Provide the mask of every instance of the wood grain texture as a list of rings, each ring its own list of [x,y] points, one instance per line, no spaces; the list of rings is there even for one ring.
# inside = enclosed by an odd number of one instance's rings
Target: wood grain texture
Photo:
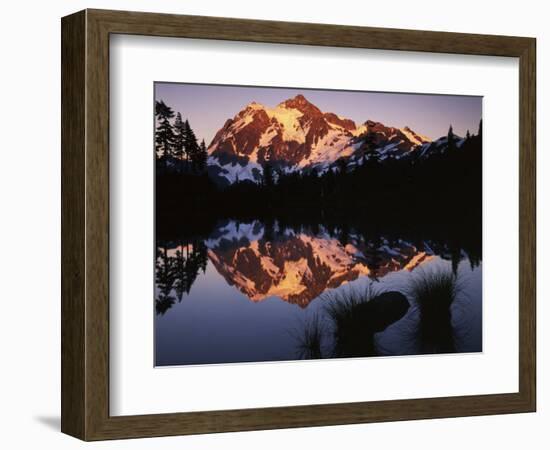
[[[99,429],[108,418],[109,358],[109,165],[109,31],[102,28],[102,22],[87,13],[86,66],[86,153],[85,157],[86,191],[85,199],[86,217],[86,262],[87,268],[85,285],[86,289],[86,370],[88,375],[86,379],[86,439],[90,438],[93,430]]]
[[[85,440],[109,439],[373,422],[535,411],[536,401],[535,359],[535,136],[535,39],[527,38],[310,24],[95,10],[88,10],[64,18],[62,22],[62,85],[63,126],[62,133],[62,242],[62,428],[64,432]],[[520,57],[520,262],[520,315],[519,392],[505,394],[253,409],[113,417],[109,416],[109,36],[113,33],[325,46]]]
[[[62,202],[61,206],[62,254],[62,277],[61,281],[62,293],[62,319],[61,342],[62,362],[61,379],[62,387],[61,428],[63,432],[80,437],[84,436],[85,386],[85,316],[84,312],[85,254],[84,246],[85,226],[85,211],[84,207],[85,187],[84,165],[85,149],[85,40],[85,12],[80,12],[62,19],[62,128],[61,133],[62,151],[61,184]]]
[[[520,161],[519,176],[520,183],[519,202],[519,302],[519,344],[520,392],[531,405],[532,410],[536,410],[536,42],[533,38],[526,47],[520,58],[520,103],[519,108],[520,128],[519,157]]]
[[[113,33],[155,36],[180,37],[271,43],[394,50],[426,52],[454,53],[476,55],[509,56],[520,57],[530,38],[412,30],[302,23],[195,16],[118,11],[88,10],[89,17],[99,21]]]

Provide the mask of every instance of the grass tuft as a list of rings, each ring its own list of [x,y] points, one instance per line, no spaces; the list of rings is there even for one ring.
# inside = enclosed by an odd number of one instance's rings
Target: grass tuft
[[[374,333],[370,308],[368,306],[370,301],[378,295],[371,285],[363,292],[356,289],[349,289],[338,292],[330,291],[323,296],[326,302],[325,309],[327,315],[331,323],[334,342],[333,352],[335,357],[371,356],[375,354],[374,343]]]
[[[323,353],[322,349],[323,341],[323,327],[321,320],[317,314],[306,320],[303,331],[296,335],[298,342],[297,351],[299,359],[323,359]]]
[[[414,300],[420,312],[420,321],[419,328],[420,340],[423,353],[450,353],[456,351],[453,329],[451,322],[451,307],[461,290],[457,277],[451,270],[442,270],[424,271],[420,270],[410,283],[409,294]]]

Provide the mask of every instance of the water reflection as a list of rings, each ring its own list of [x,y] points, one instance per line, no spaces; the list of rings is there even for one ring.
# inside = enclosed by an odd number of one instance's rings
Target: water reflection
[[[380,234],[365,234],[351,228],[305,227],[288,227],[276,222],[265,223],[228,221],[219,224],[209,236],[201,239],[195,236],[157,242],[156,263],[156,365],[169,365],[365,356],[481,351],[481,257],[477,250],[430,239],[408,239]]]
[[[168,248],[168,243],[164,243],[156,248],[156,263],[155,267],[157,296],[155,302],[157,314],[163,314],[172,307],[176,299],[181,302],[184,293],[188,295],[194,282],[201,270],[205,274],[207,263],[207,249],[205,243],[196,239],[194,240],[188,240],[179,242],[173,247]]]

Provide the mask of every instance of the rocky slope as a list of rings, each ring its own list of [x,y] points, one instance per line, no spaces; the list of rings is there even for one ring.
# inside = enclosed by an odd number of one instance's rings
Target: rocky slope
[[[338,159],[343,158],[356,163],[367,153],[376,151],[380,159],[405,157],[431,143],[430,139],[406,127],[401,129],[370,120],[358,125],[354,121],[329,112],[323,112],[302,95],[298,95],[272,108],[253,102],[249,104],[232,118],[227,120],[221,129],[217,132],[208,149],[209,157],[209,172],[213,175],[222,177],[230,183],[240,180],[259,181],[264,163],[268,162],[275,168],[287,172],[291,171],[316,169],[322,171],[334,165]]]

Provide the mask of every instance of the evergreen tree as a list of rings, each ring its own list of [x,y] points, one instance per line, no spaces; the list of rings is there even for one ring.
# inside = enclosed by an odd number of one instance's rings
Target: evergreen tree
[[[174,130],[174,138],[173,153],[176,158],[183,160],[185,151],[184,150],[186,131],[185,124],[182,120],[181,113],[178,112],[173,126]]]
[[[344,157],[340,157],[336,162],[339,174],[345,174],[347,171],[347,162]]]
[[[478,137],[481,141],[482,139],[482,119],[480,119],[478,131]]]
[[[471,136],[468,128],[466,135],[466,140],[470,140]]]
[[[156,271],[156,286],[158,290],[158,296],[155,300],[155,303],[157,314],[164,314],[173,304],[175,300],[171,293],[175,281],[174,272],[174,259],[168,255],[167,246],[157,247]]]
[[[155,135],[155,142],[157,157],[163,160],[166,168],[166,160],[172,153],[174,141],[174,134],[170,119],[174,117],[174,113],[172,109],[162,101],[156,101],[155,108],[155,112],[157,123]]]
[[[335,176],[332,168],[330,168],[323,174],[322,179],[321,197],[329,197],[332,192],[333,192],[335,185]]]
[[[274,186],[275,182],[274,176],[273,169],[270,163],[269,162],[265,162],[262,167],[263,171],[262,175],[263,185],[267,188],[271,188]]]
[[[196,170],[201,173],[205,171],[207,164],[208,154],[204,139],[203,139],[198,149],[195,162]]]
[[[286,179],[286,175],[284,171],[280,168],[278,168],[274,171],[275,173],[275,174],[276,183],[279,185],[285,184],[284,183]]]
[[[168,296],[172,290],[174,281],[175,281],[173,269],[174,265],[174,258],[169,256],[167,247],[166,245],[157,248],[156,273],[156,283],[159,290],[164,297]]]
[[[174,270],[175,281],[174,286],[178,301],[182,301],[183,293],[189,294],[190,288],[188,281],[186,268],[188,260],[184,255],[183,244],[181,244],[177,247],[174,265],[173,271]]]
[[[199,148],[196,136],[190,125],[187,119],[184,124],[185,128],[185,137],[184,144],[186,157],[187,161],[191,163],[193,167],[196,167],[197,157],[198,152]]]
[[[380,160],[379,153],[377,149],[371,149],[370,151],[366,152],[363,156],[363,166],[367,168],[372,168],[370,169],[377,167],[378,164]]]
[[[318,174],[318,169],[315,167],[311,169],[309,173],[310,182],[313,182],[317,180],[319,175]]]
[[[451,151],[457,149],[453,130],[452,125],[450,125],[447,137],[448,143],[448,150],[450,150]]]
[[[198,264],[198,268],[204,273],[202,274],[206,273],[206,271],[208,264],[208,249],[206,245],[203,241],[201,241],[195,245],[196,249],[197,258]]]

